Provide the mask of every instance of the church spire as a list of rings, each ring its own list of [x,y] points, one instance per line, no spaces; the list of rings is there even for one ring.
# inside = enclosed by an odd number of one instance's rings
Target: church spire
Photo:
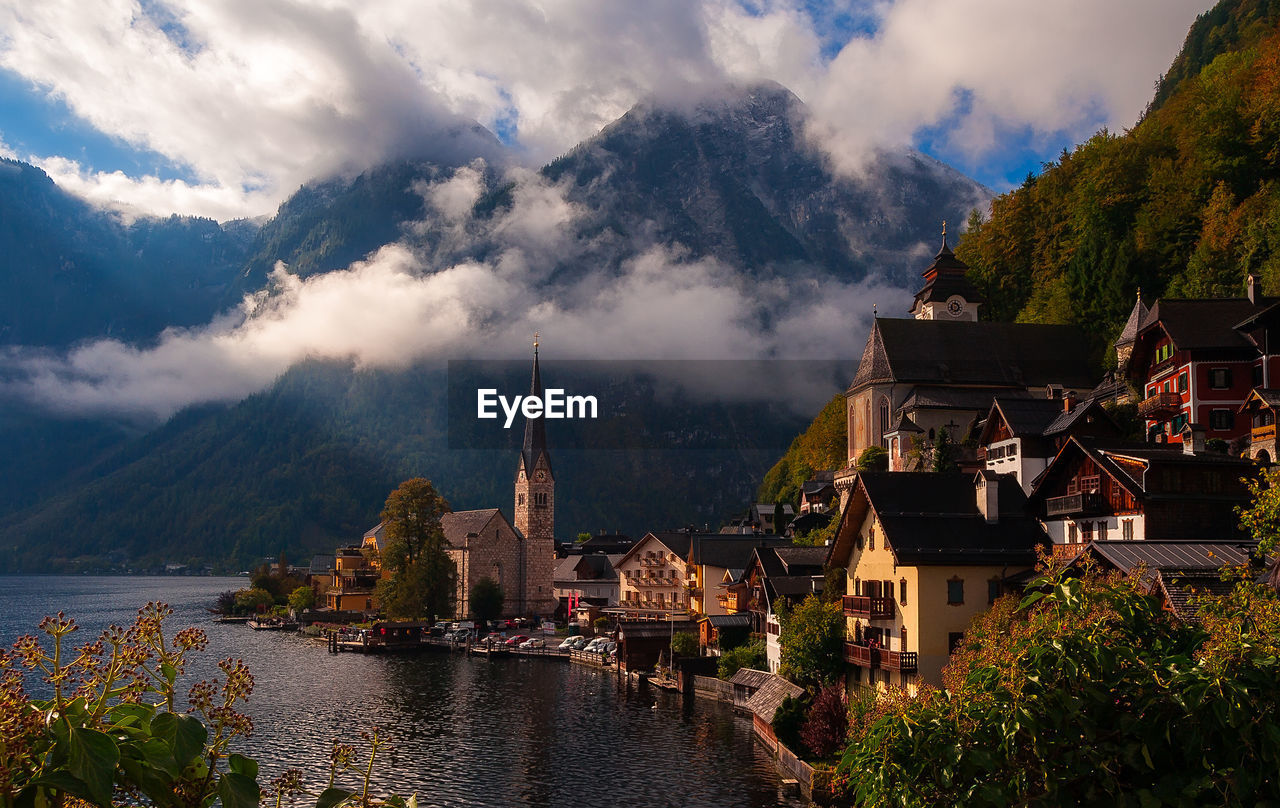
[[[540,415],[533,418],[526,418],[525,429],[522,450],[522,458],[525,469],[531,473],[540,455],[544,455],[549,469],[550,465],[549,455],[547,451],[544,418]],[[533,343],[534,352],[531,388],[531,396],[541,399],[543,391],[541,380],[538,356],[539,340],[539,334],[535,332]]]

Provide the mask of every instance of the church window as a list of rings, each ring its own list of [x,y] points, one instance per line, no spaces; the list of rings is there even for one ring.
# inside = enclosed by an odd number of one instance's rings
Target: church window
[[[521,493],[522,494],[518,494],[518,505],[522,506],[525,505],[525,494]]]

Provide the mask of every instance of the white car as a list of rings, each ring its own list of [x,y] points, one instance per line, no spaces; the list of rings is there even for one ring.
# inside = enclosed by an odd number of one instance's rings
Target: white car
[[[599,637],[588,642],[582,650],[589,653],[598,653],[601,648],[607,641],[607,638]]]
[[[562,641],[558,646],[558,650],[565,651],[573,649],[576,645],[580,637],[576,636],[569,637]]]
[[[519,647],[523,649],[536,649],[545,648],[546,644],[542,638],[534,637],[522,643]]]

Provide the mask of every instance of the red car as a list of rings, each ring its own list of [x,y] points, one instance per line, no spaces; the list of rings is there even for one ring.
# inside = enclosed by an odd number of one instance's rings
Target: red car
[[[514,647],[519,645],[530,638],[523,634],[517,635],[506,640],[505,645]]]

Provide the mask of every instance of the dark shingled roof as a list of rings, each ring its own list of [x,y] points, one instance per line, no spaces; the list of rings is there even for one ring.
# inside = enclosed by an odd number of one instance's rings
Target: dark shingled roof
[[[858,487],[853,494],[854,500],[864,493],[880,521],[891,549],[899,564],[1034,564],[1036,548],[1048,542],[1048,535],[1027,508],[1027,498],[1013,475],[1000,475],[997,483],[998,521],[990,524],[978,509],[974,475],[958,473],[908,472],[865,472],[858,475]],[[854,507],[852,498],[846,514]]]
[[[786,697],[798,698],[804,692],[802,688],[776,675],[770,675],[769,679],[765,680],[747,702],[746,708],[766,723],[771,724],[778,708]]]
[[[876,318],[850,391],[877,381],[925,384],[959,384],[1022,388],[1056,383],[1068,388],[1091,388],[1095,382],[1087,341],[1075,326],[1058,325]]]
[[[441,518],[441,526],[446,540],[449,544],[460,547],[464,544],[469,534],[478,534],[489,522],[496,515],[500,513],[498,508],[463,511],[457,511],[445,514]]]
[[[774,675],[769,672],[756,669],[746,668],[742,668],[729,680],[733,685],[756,689],[761,686]]]
[[[903,411],[918,409],[955,409],[987,412],[996,396],[1002,395],[1008,398],[1022,397],[1031,398],[1025,391],[1011,390],[1004,388],[969,388],[918,386],[902,404]]]
[[[540,456],[545,458],[548,473],[551,473],[551,462],[547,448],[545,428],[545,419],[540,415],[534,418],[526,418],[521,457],[525,469],[531,473],[535,467]],[[531,395],[538,398],[542,396],[542,387],[536,341],[531,384]]]
[[[1139,291],[1135,304],[1115,345],[1120,346],[1131,344],[1135,341],[1138,334],[1150,321],[1150,311],[1143,301]]]
[[[319,574],[326,574],[334,569],[335,563],[335,555],[314,555],[311,560],[308,570],[310,574],[314,575]]]
[[[771,591],[773,596],[802,596],[811,594],[820,595],[824,589],[825,580],[823,575],[785,575],[781,576],[770,576],[765,579],[765,583]],[[824,553],[829,548],[823,547]]]
[[[707,622],[717,629],[740,627],[750,627],[751,623],[751,615],[743,613],[737,614],[713,615],[702,618],[701,622]]]
[[[1214,299],[1166,299],[1158,301],[1152,308],[1142,332],[1161,326],[1169,335],[1178,350],[1214,349],[1240,349],[1255,350],[1253,343],[1234,326],[1261,311],[1266,306],[1243,297]],[[1265,299],[1266,304],[1274,303],[1274,299]]]
[[[942,302],[957,294],[973,304],[983,302],[979,292],[966,276],[969,266],[956,257],[948,245],[944,234],[942,245],[933,262],[921,275],[926,278],[926,283],[916,295],[912,310],[926,302]]]
[[[1229,594],[1235,588],[1235,582],[1223,581],[1219,572],[1192,572],[1159,570],[1154,573],[1155,583],[1174,613],[1183,621],[1194,623],[1199,622],[1198,605],[1194,602],[1197,598],[1209,595],[1218,596]]]
[[[619,636],[624,640],[638,640],[643,639],[666,638],[670,637],[673,631],[677,633],[684,631],[697,632],[697,623],[689,620],[665,621],[650,621],[622,621],[618,624]]]
[[[997,409],[1015,437],[1039,437],[1045,435],[1049,425],[1065,413],[1063,400],[1048,399],[1016,398],[1001,396],[994,400],[993,407]]]
[[[812,574],[810,570],[820,573],[825,564],[828,553],[828,548],[824,546],[789,546],[774,548],[774,552],[782,562],[788,574]]]
[[[689,553],[684,556],[689,559],[691,563],[714,567],[739,569],[746,566],[756,548],[791,544],[791,539],[778,536],[748,536],[729,534],[694,534],[693,544]]]

